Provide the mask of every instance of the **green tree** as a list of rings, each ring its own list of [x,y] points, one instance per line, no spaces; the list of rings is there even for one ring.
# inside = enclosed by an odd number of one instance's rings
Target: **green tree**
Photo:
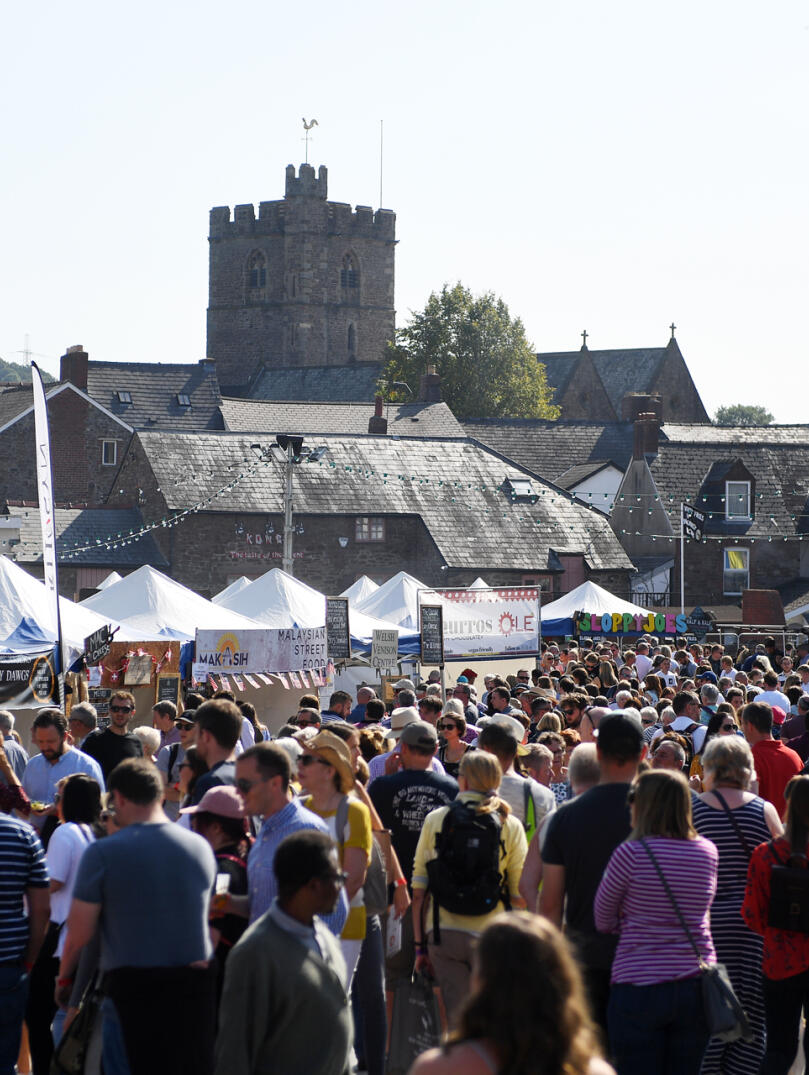
[[[773,415],[762,406],[757,405],[735,404],[718,408],[713,423],[719,425],[742,426],[770,425],[774,420]]]
[[[553,389],[547,385],[546,371],[526,337],[521,319],[510,317],[508,306],[490,292],[477,297],[459,283],[452,287],[444,286],[440,293],[431,294],[423,310],[412,314],[409,324],[397,332],[396,342],[388,347],[382,379],[388,386],[395,381],[407,382],[416,396],[421,376],[431,364],[442,379],[442,397],[459,418],[484,417],[557,418],[560,409],[552,404]],[[403,400],[409,398],[399,392],[393,396]]]
[[[32,378],[32,371],[30,366],[25,365],[1,359],[0,357],[0,382],[11,383],[30,383]],[[53,377],[43,371],[43,379],[46,383],[54,380]]]

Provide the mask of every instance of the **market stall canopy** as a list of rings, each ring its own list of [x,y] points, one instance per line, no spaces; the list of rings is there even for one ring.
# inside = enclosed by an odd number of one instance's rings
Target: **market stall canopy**
[[[44,584],[6,557],[0,555],[0,652],[25,652],[57,641],[57,631],[51,598]],[[134,634],[115,619],[77,605],[65,598],[60,598],[60,611],[66,668],[70,667],[84,652],[84,639],[109,624],[113,629],[117,627],[116,639],[123,641],[138,640],[140,636]]]
[[[252,580],[245,576],[241,576],[232,582],[224,589],[210,599],[215,603],[220,604],[231,595],[239,592],[246,587],[250,585]]]
[[[650,610],[618,598],[591,581],[586,581],[567,594],[541,608],[541,622],[543,635],[571,635],[574,630],[574,613],[583,612],[597,617],[615,613],[648,616]]]
[[[406,572],[401,571],[386,581],[373,593],[355,605],[356,610],[367,615],[380,618],[415,631],[419,631],[418,591],[428,589],[425,584]]]
[[[106,616],[117,615],[126,626],[132,638],[141,641],[172,639],[185,641],[194,640],[197,628],[216,630],[242,630],[259,626],[256,622],[225,607],[207,600],[148,565],[144,565],[117,583],[81,602],[81,607]]]
[[[372,580],[366,575],[362,575],[350,586],[339,595],[348,598],[351,606],[355,607],[361,602],[379,589],[379,585]]]
[[[267,626],[277,628],[304,627],[322,627],[325,622],[325,596],[315,589],[287,574],[282,569],[274,568],[225,601],[224,605]],[[418,637],[415,632],[398,626],[395,622],[371,616],[349,606],[349,620],[352,648],[365,649],[370,648],[373,629],[389,630],[398,628],[400,652],[415,652],[418,648]]]
[[[122,581],[122,576],[117,571],[113,571],[100,582],[98,584],[96,588],[98,590],[103,590],[115,583]]]

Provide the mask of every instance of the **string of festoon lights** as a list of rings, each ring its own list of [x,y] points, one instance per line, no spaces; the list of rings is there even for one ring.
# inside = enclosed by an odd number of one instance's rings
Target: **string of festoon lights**
[[[545,487],[526,497],[513,492],[508,497],[512,504],[525,503],[526,512],[516,517],[517,522],[548,527],[548,521],[529,514],[528,509],[536,505],[553,506],[559,501],[592,509],[606,526],[610,524],[606,513],[621,505],[629,513],[651,518],[661,509],[674,521],[679,523],[680,503],[697,509],[707,518],[717,517],[727,522],[756,523],[758,530],[755,536],[703,533],[701,537],[685,536],[686,543],[694,545],[712,542],[755,544],[793,541],[802,542],[809,534],[784,534],[774,514],[748,516],[727,514],[727,505],[735,500],[735,496],[718,498],[724,509],[709,510],[698,505],[717,502],[717,498],[696,497],[680,499],[650,493],[614,494],[588,494],[586,501],[565,490]],[[333,470],[367,481],[374,479],[384,486],[395,485],[417,487],[435,503],[467,507],[478,516],[514,518],[513,513],[469,501],[472,494],[504,495],[503,483],[461,482],[339,463],[327,459],[306,464]],[[180,525],[185,519],[201,511],[273,462],[271,457],[263,456],[255,459],[247,458],[228,464],[226,470],[241,469],[233,479],[189,506],[169,513],[140,527],[121,531],[61,549],[59,554],[66,560],[94,550],[113,549],[132,544],[151,533]],[[160,483],[157,492],[201,482],[214,476],[216,471],[209,467]],[[655,533],[631,528],[612,528],[614,533],[625,536],[638,536],[662,543],[680,541],[680,533]],[[805,497],[805,493],[771,489],[766,493],[743,493],[738,496],[740,506],[763,500],[765,496],[782,497],[790,495]],[[789,520],[795,522],[809,516],[790,513]],[[766,523],[776,532],[769,534],[759,532]],[[529,481],[536,480],[530,475],[514,475]],[[126,490],[121,489],[118,494],[126,496]],[[599,507],[601,498],[608,502]],[[661,507],[648,507],[650,502]]]

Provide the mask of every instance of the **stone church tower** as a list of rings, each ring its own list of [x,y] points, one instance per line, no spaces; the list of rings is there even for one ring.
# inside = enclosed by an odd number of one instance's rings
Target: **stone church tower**
[[[255,375],[262,369],[334,366],[381,362],[386,341],[394,338],[394,282],[395,218],[394,212],[327,201],[327,168],[302,164],[297,176],[293,164],[286,168],[285,199],[260,203],[257,216],[253,204],[211,209],[210,218],[209,304],[207,318],[207,356],[215,360],[223,393],[244,394]]]

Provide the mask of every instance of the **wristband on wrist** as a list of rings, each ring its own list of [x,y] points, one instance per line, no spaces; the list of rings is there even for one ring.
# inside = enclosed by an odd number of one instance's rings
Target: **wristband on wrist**
[[[59,988],[66,987],[73,984],[74,979],[71,977],[61,977],[57,979],[57,985]]]
[[[34,964],[35,963],[27,961],[23,963],[25,972],[30,974],[33,968]]]
[[[397,887],[407,886],[407,881],[403,876],[402,878],[398,878],[394,880],[394,886]]]
[[[416,943],[415,948],[416,952],[426,952],[427,948],[426,944],[420,943]]]

